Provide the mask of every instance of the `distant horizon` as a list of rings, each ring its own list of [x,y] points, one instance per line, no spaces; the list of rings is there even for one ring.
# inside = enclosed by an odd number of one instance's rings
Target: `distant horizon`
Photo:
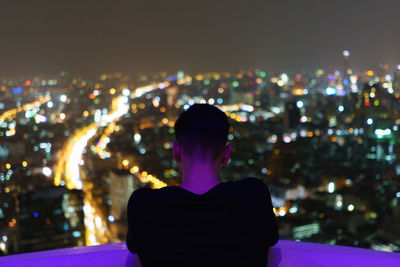
[[[209,70],[194,72],[187,71],[184,69],[179,69],[175,71],[158,70],[154,71],[143,71],[135,72],[125,71],[103,72],[95,74],[88,74],[80,73],[76,71],[66,70],[54,71],[51,73],[23,74],[4,75],[0,72],[0,81],[3,79],[30,79],[36,77],[51,77],[60,76],[62,72],[66,72],[67,76],[74,77],[79,77],[87,79],[97,79],[104,75],[110,75],[119,73],[123,75],[127,75],[128,77],[133,78],[134,76],[160,74],[165,72],[168,75],[174,75],[181,71],[191,76],[199,74],[212,73],[214,72],[219,73],[227,72],[236,73],[243,71],[266,71],[268,75],[268,73],[286,73],[289,75],[295,75],[296,73],[309,74],[313,73],[318,70],[323,69],[326,73],[332,73],[336,71],[342,72],[343,67],[338,66],[334,68],[322,68],[322,67],[309,70],[304,69],[300,70],[289,70],[269,68],[256,67],[252,68],[239,68],[231,70]],[[362,68],[355,68],[350,65],[350,69],[352,69],[355,74],[368,71],[369,70],[374,70],[372,71],[377,72],[382,68],[379,66],[361,69]],[[392,66],[388,65],[388,73],[390,74],[394,72],[399,69],[400,64]]]

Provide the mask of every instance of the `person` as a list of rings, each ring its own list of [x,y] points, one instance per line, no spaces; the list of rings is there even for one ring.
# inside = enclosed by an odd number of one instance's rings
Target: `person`
[[[134,191],[128,203],[127,213],[128,217],[128,230],[126,240],[129,251],[138,255],[142,266],[267,266],[269,247],[277,243],[279,236],[275,215],[273,211],[269,189],[261,179],[249,177],[239,181],[219,182],[219,176],[222,166],[228,163],[231,151],[231,144],[226,144],[230,126],[226,114],[216,106],[205,104],[194,104],[180,115],[174,126],[176,140],[173,144],[174,159],[178,164],[182,182],[179,186],[169,186],[159,189],[142,188]]]

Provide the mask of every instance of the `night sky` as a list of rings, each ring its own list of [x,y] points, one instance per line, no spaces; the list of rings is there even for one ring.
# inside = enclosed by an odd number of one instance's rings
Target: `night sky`
[[[400,0],[259,0],[178,0],[107,1],[101,0],[0,0],[0,78],[9,75],[52,75],[64,70],[85,75],[94,75],[117,71],[129,74],[162,71],[174,72],[180,69],[190,73],[255,68],[290,72],[316,69],[321,67],[330,70],[342,67],[341,50],[348,49],[351,53],[351,66],[356,70],[377,69],[380,63],[387,63],[392,70],[400,61]]]

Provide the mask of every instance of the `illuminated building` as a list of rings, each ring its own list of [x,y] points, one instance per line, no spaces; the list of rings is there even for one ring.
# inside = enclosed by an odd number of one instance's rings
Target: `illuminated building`
[[[350,65],[349,61],[350,57],[350,53],[348,50],[344,50],[342,54],[343,54],[343,68],[342,81],[342,85],[346,94],[346,95],[350,95],[351,91],[350,78],[351,73],[352,75],[352,70],[350,69]]]
[[[289,101],[285,103],[285,111],[283,121],[283,132],[288,134],[289,130],[296,129],[299,124],[300,120],[300,111],[296,104],[296,101]]]
[[[297,73],[294,79],[294,83],[292,93],[293,95],[300,96],[304,95],[305,83],[305,81],[303,79],[303,75],[299,73]]]
[[[177,86],[171,86],[165,89],[166,90],[167,98],[167,102],[170,107],[173,106],[176,101],[177,98],[178,88]]]
[[[5,192],[9,191],[7,190],[4,192],[0,186],[0,244],[3,244],[0,247],[0,255],[4,254],[13,253],[18,253],[18,248],[17,244],[18,230],[17,232],[18,227],[16,209],[15,210],[16,205],[15,198],[10,194]]]
[[[292,233],[293,231],[293,237],[297,240],[306,238],[310,237],[315,234],[318,234],[320,231],[320,227],[319,223],[312,223],[310,224],[298,226],[293,228]]]
[[[398,65],[394,73],[393,86],[394,91],[397,95],[398,94],[400,93],[400,65]]]
[[[139,188],[139,179],[135,179],[134,175],[130,174],[129,171],[120,170],[120,171],[113,170],[108,173],[109,185],[109,195],[108,200],[112,203],[110,207],[110,211],[108,216],[108,220],[112,226],[112,231],[116,236],[117,240],[124,240],[127,230],[126,226],[127,220],[126,214],[127,210],[127,204],[129,199],[131,195],[134,190]]]
[[[19,234],[18,249],[19,252],[25,252],[42,250],[85,245],[85,233],[83,209],[83,199],[82,192],[78,190],[69,190],[63,187],[52,187],[46,188],[36,189],[32,192],[24,194],[18,195],[18,218],[17,222]]]

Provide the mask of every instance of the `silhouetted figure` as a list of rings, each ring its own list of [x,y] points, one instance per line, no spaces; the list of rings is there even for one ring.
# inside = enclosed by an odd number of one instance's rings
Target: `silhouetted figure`
[[[128,203],[128,220],[127,247],[133,253],[137,253],[143,266],[267,266],[269,247],[277,243],[279,237],[275,216],[272,209],[270,193],[264,182],[256,178],[247,178],[240,181],[220,183],[218,178],[221,167],[228,162],[231,150],[231,144],[226,144],[230,125],[226,114],[216,107],[208,104],[195,104],[181,114],[174,126],[175,130],[176,140],[173,144],[174,158],[179,165],[179,171],[183,180],[180,186],[168,186],[161,189],[152,189],[144,188],[134,191]]]

